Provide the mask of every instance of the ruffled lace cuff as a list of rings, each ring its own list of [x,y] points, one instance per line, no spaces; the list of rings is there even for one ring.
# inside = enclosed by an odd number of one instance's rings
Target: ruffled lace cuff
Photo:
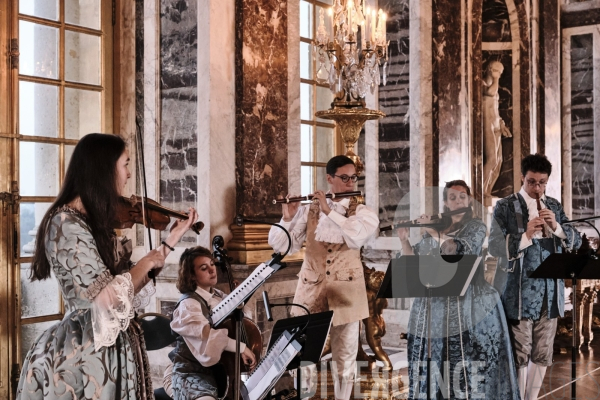
[[[149,282],[134,296],[132,305],[133,305],[134,310],[138,311],[140,309],[144,308],[148,306],[150,302],[150,298],[156,293],[156,289],[153,284]]]
[[[100,292],[113,280],[113,276],[109,270],[105,270],[99,275],[93,283],[88,286],[83,295],[90,301],[93,301]]]
[[[134,294],[134,288],[129,272],[116,276],[97,294],[92,302],[92,322],[94,338],[94,343],[96,351],[103,347],[113,346],[120,332],[124,331],[128,328],[130,320],[134,317],[134,309],[132,305]]]

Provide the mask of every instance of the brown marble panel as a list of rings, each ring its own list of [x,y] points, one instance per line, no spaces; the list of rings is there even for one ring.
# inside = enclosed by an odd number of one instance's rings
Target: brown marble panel
[[[540,134],[538,138],[538,151],[545,154],[555,166],[555,171],[550,178],[547,190],[548,195],[559,198],[561,192],[560,183],[562,151],[560,144],[562,140],[561,125],[561,55],[560,51],[561,47],[559,19],[560,7],[557,1],[544,0],[540,2],[540,37],[539,82],[538,91],[541,105],[539,115]]]
[[[287,91],[288,87],[287,32],[287,2],[279,0],[236,0],[236,66],[235,70],[236,90],[236,197],[238,212],[249,217],[280,217],[281,208],[270,203],[274,196],[287,193],[288,175],[287,114],[288,110]]]
[[[531,64],[530,55],[530,28],[527,16],[526,7],[526,0],[515,0],[515,5],[517,10],[520,38],[520,61],[519,65],[520,69],[520,89],[521,119],[520,123],[521,143],[521,153],[523,157],[529,154],[531,149],[530,138],[531,89],[531,77],[530,68]]]
[[[433,0],[433,35],[432,39],[433,53],[433,151],[434,185],[444,185],[440,180],[440,173],[444,174],[442,180],[458,179],[462,174],[460,160],[463,133],[461,121],[465,118],[471,119],[466,126],[473,130],[474,141],[472,150],[473,162],[473,189],[475,198],[480,200],[481,196],[482,147],[481,140],[481,62],[482,0],[472,1],[472,14],[465,20],[461,18],[460,5],[442,0]],[[469,116],[463,115],[465,108],[461,106],[461,84],[464,74],[470,73],[468,68],[460,68],[464,61],[464,65],[471,65],[471,76],[465,77],[473,83],[470,101],[473,105],[473,114]],[[471,31],[472,36],[461,41],[461,28],[466,32]],[[466,60],[461,60],[460,54],[466,54]]]
[[[487,0],[483,2],[482,19],[482,28],[483,42],[511,42],[511,30],[508,10],[504,0]]]
[[[561,13],[560,19],[561,21],[561,28],[566,28],[582,26],[600,24],[600,8],[599,8],[575,12],[567,12]]]

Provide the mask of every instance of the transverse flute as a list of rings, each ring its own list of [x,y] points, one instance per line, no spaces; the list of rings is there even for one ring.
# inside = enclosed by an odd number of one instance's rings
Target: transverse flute
[[[304,201],[308,201],[312,200],[314,196],[312,194],[306,196],[286,198],[279,199],[275,199],[271,202],[274,204],[288,203]],[[332,198],[330,199],[358,196],[362,196],[365,194],[361,191],[351,191],[353,192],[334,193],[330,193],[326,194],[326,198]]]
[[[421,223],[417,219],[396,224],[380,228],[380,231],[385,231],[392,230],[404,227],[433,227],[441,225],[443,223],[440,220],[445,217],[461,214],[472,210],[471,207],[465,207],[455,210],[437,214],[430,217],[431,223],[427,224]],[[432,222],[437,221],[439,222]]]

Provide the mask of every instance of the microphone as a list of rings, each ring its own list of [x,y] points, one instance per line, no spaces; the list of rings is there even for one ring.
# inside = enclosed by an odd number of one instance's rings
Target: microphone
[[[272,313],[271,312],[271,305],[269,301],[268,295],[266,291],[263,291],[262,293],[264,305],[267,318],[268,321],[273,321]]]

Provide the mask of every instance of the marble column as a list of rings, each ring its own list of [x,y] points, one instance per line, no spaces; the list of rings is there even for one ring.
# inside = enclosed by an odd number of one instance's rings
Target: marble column
[[[288,120],[289,103],[288,82],[296,96],[299,90],[293,85],[299,81],[288,75],[288,62],[299,60],[299,43],[291,42],[292,48],[288,48],[290,41],[288,37],[288,8],[295,23],[299,24],[298,2],[267,0],[235,0],[235,120],[236,212],[248,218],[278,220],[281,216],[281,206],[272,204],[272,198],[289,193],[289,182],[293,181],[293,187],[299,187],[300,176],[299,153],[299,95],[291,101],[293,112]],[[257,264],[268,259],[272,251],[267,242],[269,225],[245,225],[241,227],[232,226],[233,238],[227,246],[236,261],[246,264]],[[288,168],[288,157],[293,157],[293,163]],[[293,149],[292,153],[288,154],[288,144]],[[292,49],[298,50],[290,57]],[[294,35],[299,34],[294,26]]]
[[[409,41],[409,74],[411,78],[409,83],[410,145],[410,180],[413,184],[410,189],[411,199],[415,196],[415,202],[411,201],[411,204],[418,202],[419,195],[416,187],[425,187],[434,185],[434,165],[437,167],[437,161],[434,161],[433,146],[432,106],[433,102],[432,83],[432,26],[432,6],[431,1],[409,0],[409,37],[418,39]],[[426,210],[411,209],[411,217],[416,217]],[[394,242],[398,242],[397,238]]]
[[[560,67],[561,63],[560,44],[560,13],[559,2],[554,0],[540,0],[540,43],[539,72],[540,80],[539,101],[542,109],[538,112],[539,124],[543,128],[542,135],[538,139],[538,151],[542,151],[548,158],[554,167],[546,188],[546,194],[557,199],[561,199],[562,186],[561,181],[561,145],[561,117],[561,74]]]
[[[439,153],[439,159],[434,164],[433,184],[442,186],[446,181],[457,179],[471,180],[468,168],[471,164],[469,156],[473,152],[473,164],[477,166],[481,161],[481,152],[479,140],[474,140],[469,152],[469,138],[472,130],[477,131],[480,119],[480,109],[477,105],[480,98],[481,76],[481,15],[482,5],[481,0],[467,0],[456,3],[439,0],[433,0],[433,35],[432,39],[433,53],[433,155]],[[479,200],[481,190],[478,181],[473,183],[474,197]]]
[[[278,195],[288,193],[288,137],[287,133],[288,91],[288,21],[287,2],[271,0],[236,0],[236,67],[235,71],[236,89],[236,211],[247,217],[279,217],[281,213],[280,206],[272,205],[271,200]]]
[[[198,158],[198,81],[197,72],[198,50],[197,46],[198,40],[198,0],[192,0],[185,2],[160,1],[160,108],[161,112],[159,145],[160,151],[160,203],[172,208],[185,210],[189,207],[196,207],[198,200],[198,176],[197,172]],[[194,234],[187,234],[181,241],[189,246],[196,243],[197,239]]]

